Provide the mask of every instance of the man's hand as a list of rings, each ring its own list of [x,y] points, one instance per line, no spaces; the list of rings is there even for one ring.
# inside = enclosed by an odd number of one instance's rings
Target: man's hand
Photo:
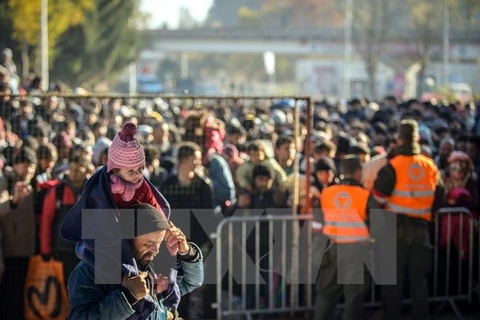
[[[183,232],[178,228],[170,221],[169,222],[170,228],[166,230],[166,233],[164,241],[167,246],[172,246],[176,244],[178,244],[178,253],[182,254],[186,254],[190,251],[190,247]]]
[[[138,301],[142,299],[147,295],[149,294],[149,290],[148,290],[146,281],[145,280],[148,274],[147,272],[142,272],[137,276],[130,278],[129,278],[126,274],[122,280],[122,286],[129,290],[135,297]]]
[[[13,203],[17,204],[26,197],[29,196],[32,191],[32,186],[24,182],[18,182],[15,184],[15,188],[13,196]]]
[[[9,194],[7,190],[4,190],[4,191],[0,193],[0,204],[2,204],[9,201],[10,197],[9,198]]]

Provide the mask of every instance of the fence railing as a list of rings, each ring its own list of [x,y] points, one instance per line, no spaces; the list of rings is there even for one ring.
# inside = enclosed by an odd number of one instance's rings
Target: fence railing
[[[315,247],[312,228],[313,215],[278,215],[272,214],[260,216],[232,217],[221,222],[217,229],[216,239],[217,261],[217,318],[241,316],[250,319],[253,315],[268,314],[280,314],[312,312],[314,308],[314,292],[313,288],[318,272],[316,259],[319,252],[323,252],[323,248]],[[477,223],[467,208],[444,208],[439,211],[432,225],[433,263],[429,278],[429,302],[449,304],[459,319],[463,317],[456,304],[459,301],[472,302],[475,285],[480,279],[478,248],[480,241],[480,234]],[[380,298],[373,280],[369,299],[365,303],[365,307],[381,307]],[[299,257],[299,263],[295,263],[291,257]],[[295,236],[299,245],[292,245]],[[410,304],[410,299],[404,299],[403,303]],[[288,300],[292,295],[297,298]],[[224,277],[228,269],[228,275]],[[297,275],[296,279],[291,275]]]

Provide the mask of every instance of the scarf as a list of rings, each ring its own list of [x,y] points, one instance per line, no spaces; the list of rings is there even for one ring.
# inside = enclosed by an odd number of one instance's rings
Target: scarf
[[[133,198],[137,189],[142,185],[144,180],[143,177],[136,183],[134,184],[126,182],[123,180],[118,176],[114,174],[112,174],[111,176],[110,174],[111,190],[112,194],[121,194],[123,200],[127,202],[131,201]]]

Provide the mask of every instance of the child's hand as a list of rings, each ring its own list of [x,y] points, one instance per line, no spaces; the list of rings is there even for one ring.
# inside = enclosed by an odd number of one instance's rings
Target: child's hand
[[[160,293],[165,291],[168,289],[169,281],[168,277],[166,277],[160,274],[157,274],[155,280],[155,286],[157,293]]]

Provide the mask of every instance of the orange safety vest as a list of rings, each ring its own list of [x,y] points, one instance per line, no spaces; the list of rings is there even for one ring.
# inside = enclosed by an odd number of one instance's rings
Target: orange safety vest
[[[367,205],[370,192],[360,186],[340,185],[336,185],[325,188],[322,192],[321,197],[321,207],[324,218],[324,222],[323,233],[333,241],[337,243],[353,243],[369,241],[371,236],[365,223],[367,215]]]
[[[413,218],[423,219],[429,221],[433,220],[431,212],[435,197],[435,193],[437,181],[438,169],[432,160],[422,155],[407,156],[399,155],[389,161],[395,172],[396,180],[395,186],[392,195],[387,199],[386,208],[391,211],[398,214],[403,214]]]

